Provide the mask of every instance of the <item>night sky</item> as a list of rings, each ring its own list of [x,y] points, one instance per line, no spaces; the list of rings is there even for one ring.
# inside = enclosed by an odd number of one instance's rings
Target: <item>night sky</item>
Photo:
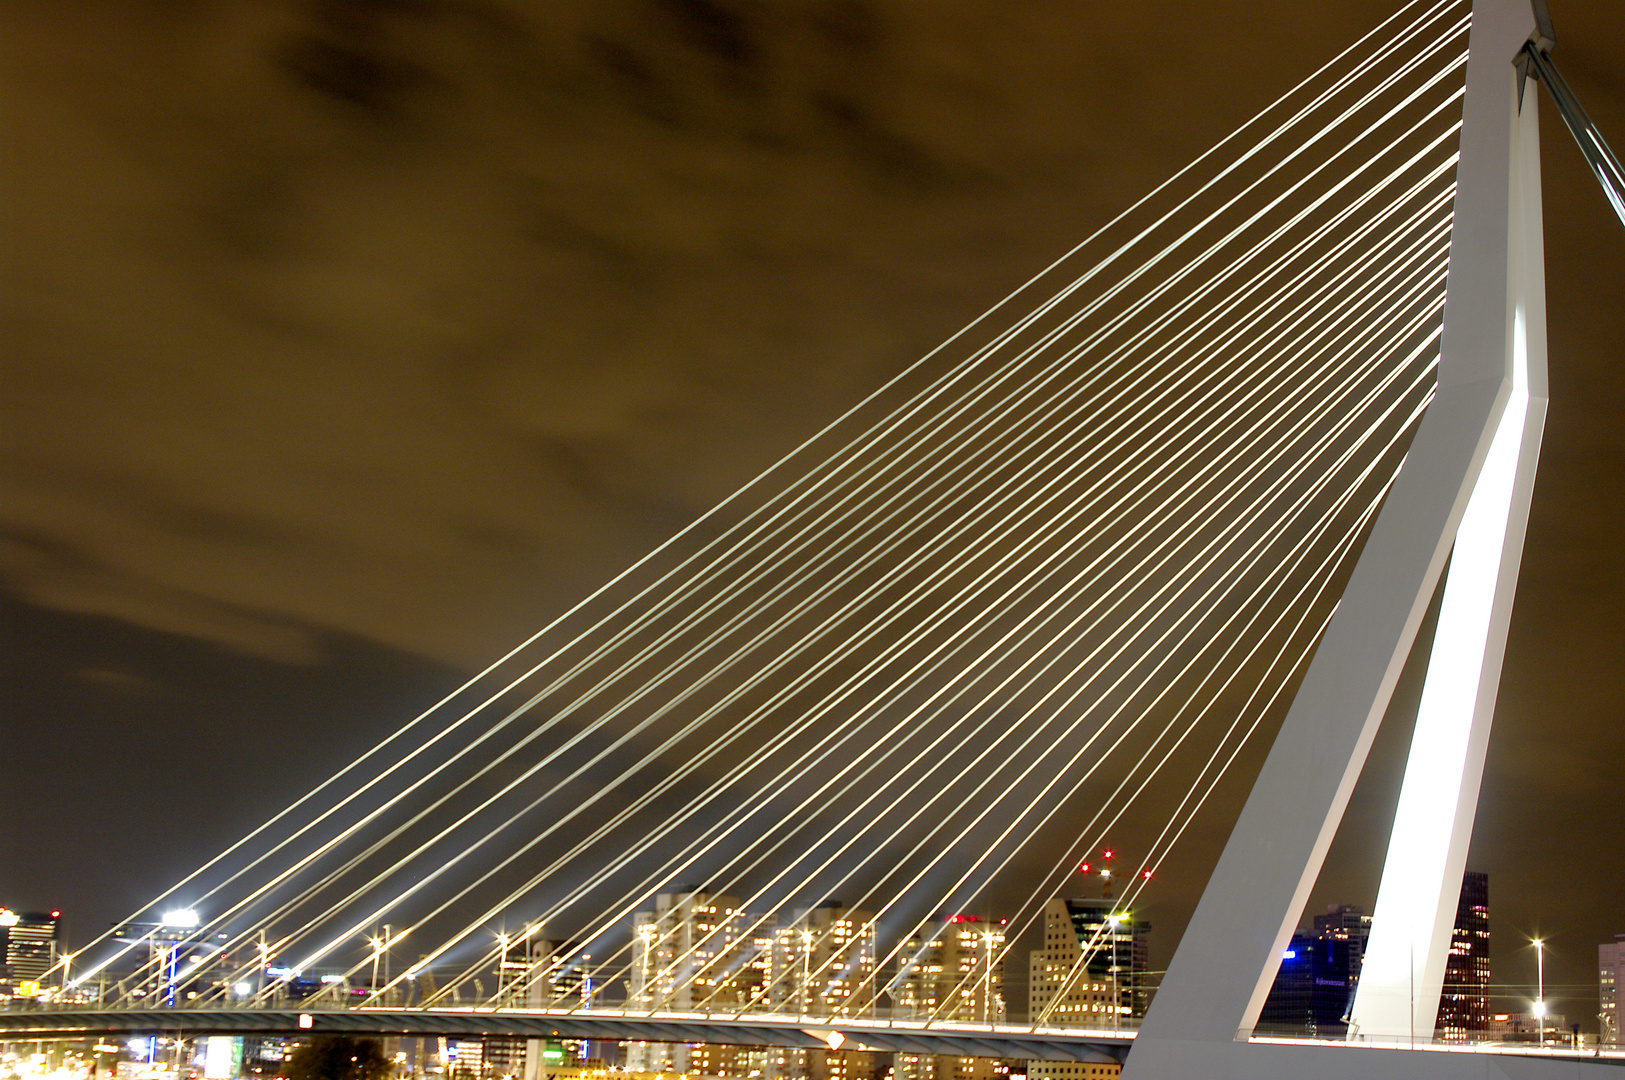
[[[5,0],[4,131],[0,567],[5,645],[0,905],[65,910],[72,944],[99,933],[720,499],[1257,111],[1388,13],[1386,2],[886,3],[875,0],[191,0],[185,3]],[[1470,867],[1490,872],[1496,983],[1533,983],[1532,933],[1546,937],[1551,1007],[1594,1030],[1596,944],[1625,931],[1625,788],[1625,235],[1550,104],[1542,102],[1551,405]],[[1625,7],[1611,0],[1551,0],[1561,70],[1616,148],[1625,143]],[[1397,722],[1379,743],[1311,904],[1371,901],[1406,734]],[[1164,962],[1239,803],[1230,804],[1148,911]],[[1394,712],[1418,691],[1411,671]]]

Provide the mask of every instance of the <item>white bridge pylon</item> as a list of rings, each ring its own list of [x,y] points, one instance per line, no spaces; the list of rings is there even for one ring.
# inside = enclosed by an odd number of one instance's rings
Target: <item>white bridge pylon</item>
[[[1619,1076],[1604,1064],[1429,1050],[1484,762],[1545,414],[1545,327],[1538,128],[1534,83],[1524,87],[1515,62],[1527,41],[1551,45],[1543,0],[1474,0],[1437,391],[1303,683],[1168,971],[1125,1069],[1125,1080],[1195,1077],[1471,1077]],[[1347,1043],[1316,1046],[1249,1041],[1282,953],[1297,923],[1447,560],[1451,565]]]

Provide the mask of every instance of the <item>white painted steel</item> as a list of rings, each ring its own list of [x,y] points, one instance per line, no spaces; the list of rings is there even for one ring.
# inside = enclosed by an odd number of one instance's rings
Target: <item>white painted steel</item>
[[[1132,1080],[1149,1076],[1186,1078],[1190,1080],[1443,1080],[1621,1080],[1625,1067],[1617,1058],[1532,1053],[1532,1047],[1519,1052],[1508,1049],[1472,1050],[1435,1046],[1410,1049],[1338,1042],[1315,1044],[1289,1041],[1211,1042],[1148,1041],[1143,1033],[1132,1045],[1121,1077]]]
[[[1475,0],[1437,396],[1419,427],[1406,462],[1349,581],[1348,587],[1181,942],[1124,1071],[1125,1080],[1191,1076],[1298,1075],[1304,1068],[1286,1060],[1299,1049],[1245,1044],[1319,870],[1435,587],[1513,388],[1513,325],[1518,290],[1509,269],[1525,243],[1525,214],[1513,206],[1517,117],[1515,56],[1537,26],[1528,0]],[[1465,769],[1451,835],[1468,834],[1479,772]],[[1363,1076],[1409,1073],[1410,1062],[1351,1064]],[[1511,589],[1495,603],[1503,639]],[[1494,662],[1483,665],[1483,678],[1499,675],[1499,645]],[[1464,758],[1482,764],[1481,737]],[[1532,481],[1533,459],[1520,468],[1520,483]],[[1415,1075],[1442,1075],[1456,1068],[1440,1066]],[[1505,554],[1515,558],[1522,544],[1508,543]]]
[[[1513,334],[1514,391],[1457,533],[1425,684],[1352,1015],[1355,1039],[1430,1041],[1433,1033],[1494,708],[1546,410],[1545,325],[1537,108],[1535,94],[1528,93],[1514,130],[1509,262],[1515,307]]]

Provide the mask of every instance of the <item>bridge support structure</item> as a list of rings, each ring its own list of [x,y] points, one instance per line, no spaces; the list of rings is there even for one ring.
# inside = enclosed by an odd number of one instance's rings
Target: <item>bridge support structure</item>
[[[1551,42],[1542,0],[1474,0],[1437,391],[1296,697],[1166,975],[1124,1070],[1125,1080],[1201,1077],[1520,1077],[1621,1075],[1605,1064],[1455,1052],[1429,1048],[1482,773],[1545,413],[1545,324],[1536,100],[1516,66],[1527,41]],[[1357,1041],[1346,1044],[1289,1045],[1253,1039],[1253,1029],[1447,561],[1450,572],[1353,1017]]]

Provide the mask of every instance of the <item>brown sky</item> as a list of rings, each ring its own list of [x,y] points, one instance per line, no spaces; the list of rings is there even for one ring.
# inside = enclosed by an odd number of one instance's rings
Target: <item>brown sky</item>
[[[1388,3],[995,3],[451,0],[4,2],[4,441],[0,555],[14,658],[7,716],[52,764],[20,779],[0,889],[110,919],[140,900],[128,821],[132,790],[158,827],[232,786],[172,786],[174,760],[240,763],[230,783],[252,789],[161,866],[194,865],[282,791],[343,761],[308,736],[343,715],[350,743],[428,697],[438,680],[484,662],[729,491],[1243,120],[1386,14]],[[1555,114],[1543,111],[1552,404],[1472,862],[1491,871],[1507,979],[1524,978],[1518,934],[1553,933],[1560,981],[1584,982],[1596,940],[1625,930],[1622,799],[1625,635],[1625,237]],[[1617,147],[1625,140],[1625,9],[1610,0],[1552,0],[1561,69]],[[1366,898],[1369,841],[1341,841],[1316,900]],[[1378,801],[1359,799],[1345,833],[1382,830]],[[1171,901],[1160,926],[1184,921]]]

